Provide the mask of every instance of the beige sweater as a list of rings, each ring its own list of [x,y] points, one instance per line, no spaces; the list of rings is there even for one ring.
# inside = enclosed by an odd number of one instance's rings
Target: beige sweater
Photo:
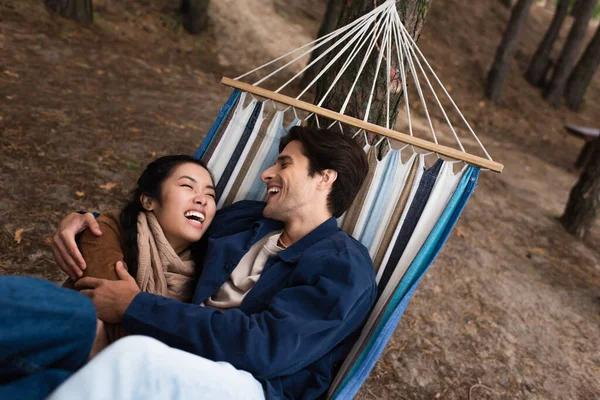
[[[284,249],[277,246],[278,239],[281,235],[281,231],[277,231],[267,235],[252,246],[249,251],[245,254],[231,274],[229,278],[216,293],[206,300],[205,305],[211,306],[224,311],[230,308],[239,307],[245,297],[254,286],[260,277],[268,258],[276,255]]]

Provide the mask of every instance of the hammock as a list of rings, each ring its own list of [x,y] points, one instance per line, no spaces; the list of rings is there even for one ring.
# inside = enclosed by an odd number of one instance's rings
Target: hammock
[[[279,140],[292,126],[311,122],[320,127],[323,116],[330,122],[327,127],[353,136],[365,149],[370,167],[366,181],[349,210],[338,219],[338,225],[368,248],[377,272],[378,299],[357,341],[340,369],[328,392],[329,398],[342,399],[352,398],[366,379],[391,336],[421,279],[443,246],[474,189],[481,168],[501,173],[503,166],[492,159],[401,22],[394,0],[389,0],[348,25],[280,57],[235,79],[223,78],[222,83],[233,88],[233,92],[220,111],[216,120],[194,155],[206,162],[217,182],[218,209],[241,199],[264,200],[267,191],[258,174],[276,161]],[[344,114],[357,83],[367,63],[375,57],[377,61],[376,74],[362,121]],[[398,61],[404,106],[409,135],[390,129],[391,55]],[[377,76],[382,65],[387,81],[385,127],[368,122]],[[325,44],[328,49],[274,91],[258,86]],[[338,112],[321,107],[339,80],[353,64],[359,66],[345,101]],[[433,141],[416,137],[413,128],[407,83],[413,81]],[[456,143],[453,148],[439,143],[439,129],[435,129],[420,82],[424,80]],[[282,90],[325,57],[330,60],[296,98],[280,94]],[[330,87],[315,105],[300,99],[333,66],[338,71]],[[432,80],[443,93],[464,126],[461,130],[453,125],[436,92]],[[289,60],[253,84],[243,83],[241,79],[285,60]],[[460,138],[466,131],[468,143],[477,145],[482,156],[466,151]],[[362,61],[357,59],[358,54],[364,54]]]

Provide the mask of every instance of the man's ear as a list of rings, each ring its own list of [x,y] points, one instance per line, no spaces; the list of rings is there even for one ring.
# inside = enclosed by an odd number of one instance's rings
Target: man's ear
[[[140,197],[140,201],[143,207],[146,211],[153,211],[155,205],[154,204],[154,200],[149,196],[145,194],[142,194]]]
[[[336,171],[332,169],[326,169],[322,171],[321,170],[320,176],[321,174],[321,178],[318,184],[317,189],[322,191],[325,190],[331,190],[333,184],[336,180],[338,175],[337,171]]]

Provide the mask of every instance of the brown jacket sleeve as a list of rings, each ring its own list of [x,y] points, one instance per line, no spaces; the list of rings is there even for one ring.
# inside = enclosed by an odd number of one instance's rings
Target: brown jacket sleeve
[[[118,214],[112,213],[98,216],[97,221],[103,234],[100,236],[96,236],[89,230],[84,231],[79,240],[79,245],[82,255],[86,262],[86,268],[83,272],[83,277],[93,277],[112,280],[119,280],[115,270],[116,261],[124,261],[123,239],[118,218]]]
[[[102,232],[102,236],[95,236],[90,230],[86,230],[79,238],[79,247],[84,259],[86,262],[86,268],[83,272],[83,277],[92,277],[111,280],[119,280],[115,270],[116,262],[120,261],[124,262],[123,238],[120,227],[118,213],[107,213],[96,218]],[[105,323],[105,327],[108,339],[110,343],[126,335],[122,330],[121,325],[117,325]],[[70,285],[66,282],[64,286],[72,287],[72,282]]]

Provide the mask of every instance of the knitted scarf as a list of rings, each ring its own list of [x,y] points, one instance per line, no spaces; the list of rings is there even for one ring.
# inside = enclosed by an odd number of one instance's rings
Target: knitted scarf
[[[154,214],[150,212],[139,212],[137,224],[138,231],[137,235],[138,257],[138,268],[136,281],[141,291],[156,294],[186,302],[190,302],[193,294],[193,279],[195,266],[189,249],[178,255],[168,242]]]

